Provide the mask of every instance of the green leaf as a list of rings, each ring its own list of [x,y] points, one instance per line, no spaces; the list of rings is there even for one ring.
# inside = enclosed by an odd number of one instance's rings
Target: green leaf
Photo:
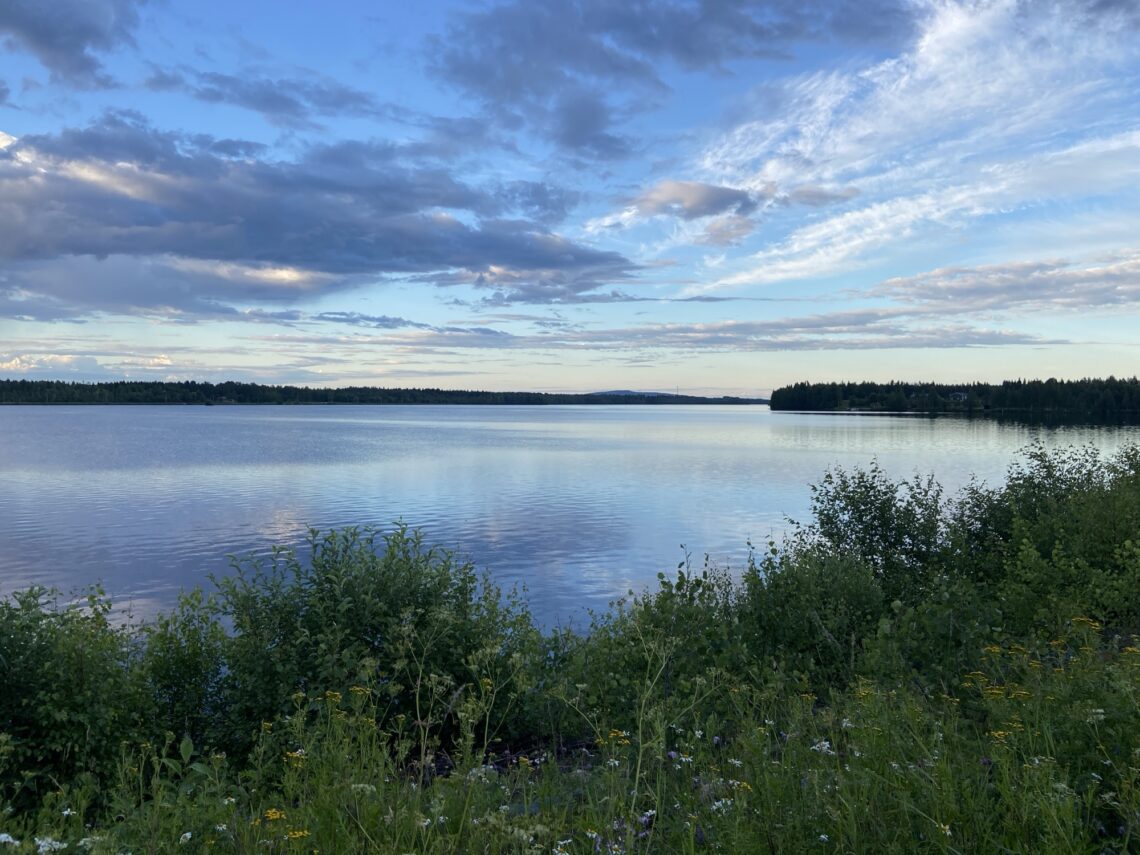
[[[182,740],[179,747],[180,755],[184,764],[188,763],[193,751],[193,743],[189,736],[190,735],[185,735]]]

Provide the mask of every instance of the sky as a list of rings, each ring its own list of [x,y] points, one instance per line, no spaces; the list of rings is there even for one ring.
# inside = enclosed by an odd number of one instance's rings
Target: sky
[[[991,381],[1040,377],[1133,376],[1140,373],[1140,0],[598,0],[387,3],[169,0],[0,0],[0,377],[89,381],[135,379],[552,391],[647,390],[754,396],[799,380]]]

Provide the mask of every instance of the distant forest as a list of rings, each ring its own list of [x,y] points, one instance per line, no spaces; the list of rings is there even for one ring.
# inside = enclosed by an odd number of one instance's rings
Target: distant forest
[[[1140,379],[1108,379],[1057,380],[1014,380],[999,384],[873,383],[799,383],[777,389],[771,395],[771,409],[776,410],[913,412],[928,414],[955,413],[973,415],[984,415],[1084,417],[1111,420],[1140,421]]]
[[[196,404],[207,405],[230,404],[476,404],[480,405],[615,404],[743,404],[768,403],[763,399],[728,397],[704,397],[658,393],[615,392],[596,394],[560,394],[529,392],[503,392],[354,387],[332,389],[231,382],[215,384],[204,382],[162,382],[130,381],[87,383],[39,380],[0,380],[0,404]]]

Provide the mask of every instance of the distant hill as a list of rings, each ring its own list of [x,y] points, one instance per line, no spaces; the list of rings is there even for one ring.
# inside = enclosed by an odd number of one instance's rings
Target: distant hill
[[[44,380],[8,380],[0,380],[0,404],[198,404],[211,405],[234,404],[456,404],[479,405],[614,404],[746,404],[767,403],[767,399],[751,399],[732,397],[705,397],[649,392],[620,391],[582,394],[356,387],[334,389],[227,382],[216,384],[192,381],[178,382],[124,381],[100,383],[84,383]]]

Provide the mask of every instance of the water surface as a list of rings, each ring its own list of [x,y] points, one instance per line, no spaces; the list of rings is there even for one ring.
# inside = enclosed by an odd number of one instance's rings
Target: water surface
[[[23,406],[0,409],[0,595],[34,583],[70,589],[98,582],[142,616],[173,603],[178,591],[229,570],[227,555],[302,543],[308,527],[390,526],[398,520],[423,529],[428,540],[458,550],[505,585],[523,584],[536,615],[545,624],[580,622],[585,609],[654,584],[658,571],[672,572],[687,553],[738,569],[747,563],[747,542],[762,543],[785,530],[787,518],[805,519],[810,499],[809,487],[831,466],[865,466],[874,459],[894,478],[932,472],[951,491],[972,474],[998,483],[1018,450],[1036,439],[1050,446],[1091,443],[1108,451],[1140,438],[1140,427],[1033,427],[992,421],[770,412],[767,407],[679,406],[337,406],[333,407]]]

